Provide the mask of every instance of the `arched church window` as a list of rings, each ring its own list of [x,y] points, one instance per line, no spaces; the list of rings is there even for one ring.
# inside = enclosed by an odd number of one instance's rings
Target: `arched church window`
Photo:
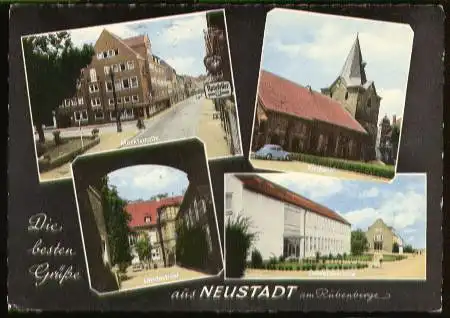
[[[345,95],[345,100],[349,99],[348,98],[348,92],[346,92]]]

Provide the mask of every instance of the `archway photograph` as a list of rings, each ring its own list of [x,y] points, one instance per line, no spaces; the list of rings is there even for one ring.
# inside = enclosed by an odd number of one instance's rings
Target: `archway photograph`
[[[288,172],[306,172],[355,179],[374,179],[388,182],[395,176],[402,128],[414,32],[409,25],[295,10],[276,8],[267,14],[254,117],[251,147],[249,156],[253,166],[258,169]],[[303,30],[299,34],[291,30]]]
[[[225,279],[235,279],[364,280],[426,280],[427,193],[426,174],[398,174],[391,183],[350,180],[304,173],[244,173],[242,174],[225,174]]]
[[[202,143],[195,139],[174,143],[139,147],[87,156],[78,157],[73,164],[73,174],[81,228],[91,288],[100,294],[200,279],[205,279],[218,275],[223,268],[220,242],[206,159]],[[188,151],[191,159],[184,158]]]

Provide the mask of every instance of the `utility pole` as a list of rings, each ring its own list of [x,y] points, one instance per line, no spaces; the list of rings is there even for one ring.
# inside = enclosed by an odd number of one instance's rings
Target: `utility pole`
[[[118,133],[122,132],[122,127],[120,118],[121,114],[119,110],[118,109],[116,92],[115,87],[115,81],[112,67],[110,65],[109,69],[110,77],[112,84],[112,90],[113,94],[114,106],[116,117],[117,131]]]

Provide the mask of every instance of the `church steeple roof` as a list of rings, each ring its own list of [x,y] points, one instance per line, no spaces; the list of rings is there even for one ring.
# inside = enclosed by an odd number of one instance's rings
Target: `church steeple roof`
[[[357,33],[356,39],[348,55],[344,65],[341,71],[340,76],[346,81],[348,86],[361,86],[366,84],[367,80],[365,70],[365,62],[363,61],[360,46],[359,37]]]

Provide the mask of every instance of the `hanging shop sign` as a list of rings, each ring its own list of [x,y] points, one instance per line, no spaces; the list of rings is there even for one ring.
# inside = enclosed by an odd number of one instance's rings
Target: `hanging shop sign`
[[[204,86],[205,93],[205,97],[208,99],[212,99],[223,98],[231,96],[232,92],[231,86],[230,82],[226,81],[220,81],[222,82],[206,83]]]

